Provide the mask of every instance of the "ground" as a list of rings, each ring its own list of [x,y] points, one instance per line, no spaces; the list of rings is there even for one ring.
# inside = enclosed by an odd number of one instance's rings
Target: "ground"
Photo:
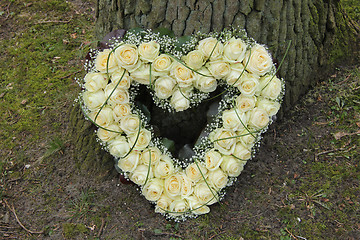
[[[0,3],[0,58],[2,63],[0,67],[0,159],[0,239],[7,239],[321,239],[360,239],[360,89],[360,65],[350,66],[340,66],[314,88],[290,111],[282,119],[275,122],[264,136],[261,146],[254,159],[250,161],[236,183],[229,188],[222,204],[213,205],[209,214],[182,222],[175,222],[155,213],[152,205],[140,195],[135,185],[120,183],[118,175],[110,175],[100,179],[80,171],[73,161],[73,145],[67,138],[69,112],[79,89],[75,79],[83,76],[81,61],[83,54],[80,48],[93,39],[94,17],[95,13],[94,2],[77,0],[66,1],[58,0],[5,0]],[[354,6],[348,12],[359,19],[359,6]]]

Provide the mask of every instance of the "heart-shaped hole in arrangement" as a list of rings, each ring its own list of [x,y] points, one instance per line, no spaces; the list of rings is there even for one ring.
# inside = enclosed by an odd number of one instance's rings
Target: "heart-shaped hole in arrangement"
[[[284,81],[276,77],[276,70],[269,53],[266,48],[247,36],[244,30],[233,29],[225,30],[220,33],[197,34],[177,38],[170,32],[163,30],[155,31],[136,29],[111,39],[104,49],[91,50],[85,65],[88,72],[84,78],[83,91],[79,97],[85,117],[98,127],[97,134],[100,144],[114,156],[116,169],[140,187],[141,191],[145,198],[155,204],[155,211],[177,219],[208,213],[210,205],[220,201],[224,195],[226,187],[232,184],[240,174],[247,161],[251,159],[261,136],[279,109],[284,89]],[[209,106],[213,113],[204,117]],[[208,116],[212,116],[212,120],[206,124]],[[169,151],[173,142],[174,150]]]

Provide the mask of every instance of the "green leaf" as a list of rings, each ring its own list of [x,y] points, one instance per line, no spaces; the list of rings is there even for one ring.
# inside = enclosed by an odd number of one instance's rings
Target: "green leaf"
[[[162,27],[158,28],[152,31],[155,33],[159,33],[160,36],[168,36],[173,38],[174,36],[175,38],[175,35],[173,31],[167,28],[163,28]]]
[[[175,151],[175,143],[174,141],[167,138],[163,138],[162,141],[163,144],[171,153],[174,149]]]
[[[183,45],[191,40],[191,36],[182,36],[178,38],[178,43],[176,45],[176,49],[179,51],[183,50],[182,49],[182,47]]]
[[[162,230],[160,229],[154,229],[154,233],[157,234],[161,234],[162,232]]]

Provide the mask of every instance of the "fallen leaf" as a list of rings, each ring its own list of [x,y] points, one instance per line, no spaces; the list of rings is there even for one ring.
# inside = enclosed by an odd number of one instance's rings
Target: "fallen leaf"
[[[70,34],[71,38],[76,39],[77,37],[77,33],[72,33],[74,34]]]
[[[5,92],[4,92],[0,94],[0,98],[2,98],[5,94]]]
[[[356,122],[356,124],[359,128],[360,126],[360,122]]]
[[[353,135],[360,134],[360,129],[359,131],[352,133],[339,132],[334,134],[335,139],[338,140],[343,137],[345,136],[349,136]]]
[[[23,105],[27,103],[27,100],[25,99],[21,101],[22,106]]]

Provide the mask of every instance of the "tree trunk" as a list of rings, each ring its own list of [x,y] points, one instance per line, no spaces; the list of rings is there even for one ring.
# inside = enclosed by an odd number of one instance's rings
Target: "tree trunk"
[[[138,27],[154,29],[160,27],[165,27],[173,30],[177,36],[192,34],[197,31],[207,32],[214,31],[220,31],[229,26],[244,28],[250,37],[254,38],[257,42],[267,45],[275,61],[280,61],[284,55],[289,41],[292,40],[292,45],[278,75],[286,80],[286,92],[282,107],[283,111],[289,109],[311,86],[315,84],[332,64],[350,55],[353,50],[351,43],[356,42],[358,31],[346,17],[343,13],[339,1],[333,0],[267,0],[181,0],[98,0],[96,16],[96,35],[99,40],[108,33],[117,29],[127,29]],[[77,146],[79,154],[83,154],[83,147],[90,147],[94,150],[92,143],[94,136],[88,131],[90,127],[83,127],[81,131],[79,127],[84,125],[84,118],[78,114],[79,110],[75,108],[72,112],[73,121],[77,138],[82,138],[81,145]],[[96,155],[99,161],[106,161],[101,155]],[[87,157],[78,155],[79,160]]]

